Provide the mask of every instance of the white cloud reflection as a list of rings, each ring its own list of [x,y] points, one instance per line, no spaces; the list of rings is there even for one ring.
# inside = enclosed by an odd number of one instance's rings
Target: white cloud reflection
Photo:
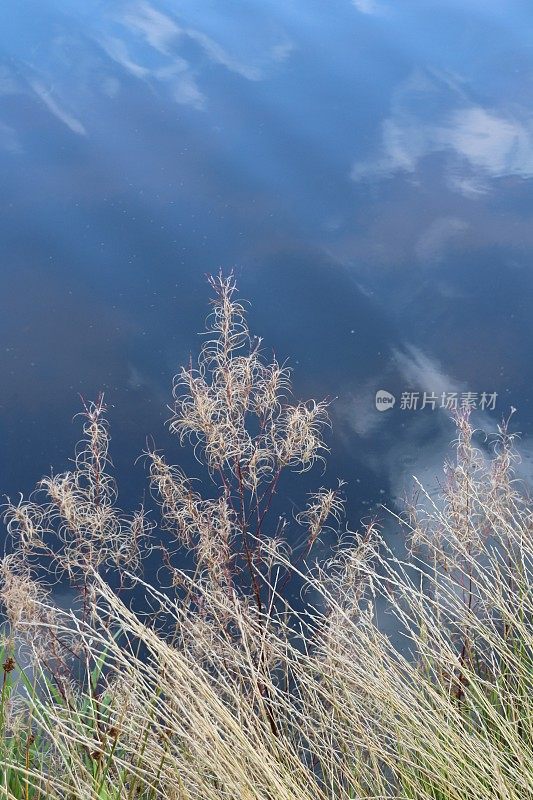
[[[147,2],[139,2],[121,13],[111,16],[115,29],[100,36],[100,44],[111,58],[131,74],[140,79],[154,79],[169,86],[171,94],[177,102],[189,105],[199,110],[206,108],[206,96],[200,88],[197,75],[198,69],[178,51],[184,44],[194,43],[208,60],[250,81],[258,81],[268,76],[271,67],[284,61],[289,57],[293,49],[292,43],[286,37],[266,45],[259,39],[253,48],[245,36],[247,57],[241,56],[197,27],[178,20],[159,10]],[[231,47],[242,49],[245,43],[234,39]],[[116,25],[126,31],[125,35],[116,29]]]
[[[406,382],[406,388],[415,387],[420,390],[428,392],[432,391],[438,394],[442,392],[460,391],[460,386],[446,374],[436,360],[427,355],[418,347],[406,344],[402,349],[393,349],[393,358],[398,371]]]
[[[0,68],[0,96],[6,96],[20,93],[20,85],[11,72],[6,67],[2,66]]]
[[[109,57],[123,68],[127,72],[138,78],[144,78],[150,76],[150,70],[134,61],[130,56],[127,46],[122,40],[116,37],[106,37],[101,39],[100,44]]]
[[[240,12],[233,17],[222,16],[223,23],[210,30],[218,14],[199,14],[200,5],[164,8],[164,0],[152,3],[147,0],[104,5],[98,14],[91,15],[83,34],[99,46],[102,64],[90,63],[95,75],[100,75],[100,92],[112,99],[118,95],[122,85],[120,71],[148,84],[152,89],[161,88],[173,101],[200,111],[207,108],[207,92],[201,84],[206,65],[215,64],[249,81],[258,81],[269,77],[275,67],[288,59],[293,50],[293,44],[281,30],[273,32],[254,21],[250,29],[242,33]],[[44,55],[39,61],[39,71],[30,61],[22,60],[16,73],[6,65],[0,64],[0,97],[11,95],[30,95],[73,133],[85,137],[87,132],[80,110],[80,88],[91,84],[92,75],[86,74],[87,60],[82,58],[68,73],[55,71],[59,59],[63,70],[65,53],[61,50],[68,46],[73,50],[79,43],[74,31],[71,40],[68,34],[49,39]],[[6,121],[0,121],[0,149],[14,153],[22,149],[15,130]],[[109,74],[109,59],[121,68],[116,74]],[[101,75],[103,66],[107,74]]]
[[[415,346],[403,342],[399,347],[393,348],[389,367],[363,384],[343,393],[343,398],[336,402],[335,411],[342,426],[352,432],[363,438],[370,436],[389,419],[389,414],[398,413],[400,397],[396,398],[396,408],[391,412],[378,412],[375,406],[375,396],[378,389],[390,390],[392,383],[397,384],[397,376],[400,376],[406,391],[411,390],[434,392],[438,395],[443,392],[460,392],[465,389],[461,384],[446,374],[438,362]]]
[[[381,10],[379,5],[373,0],[352,0],[352,3],[359,12],[365,14],[372,15],[380,13]]]
[[[354,434],[362,440],[372,440],[372,446],[364,445],[364,464],[386,483],[392,500],[402,506],[404,498],[413,492],[415,476],[430,492],[434,494],[445,461],[451,454],[450,445],[456,434],[450,410],[439,408],[441,393],[474,391],[480,388],[467,385],[446,372],[441,363],[430,354],[406,341],[392,351],[389,366],[364,384],[343,392],[340,400],[335,404],[336,426],[344,440],[347,448],[354,449]],[[424,392],[435,393],[438,399],[435,410],[418,408],[414,411],[401,411],[399,389],[395,388],[396,404],[391,411],[381,412],[375,409],[375,394],[378,389],[392,389],[400,384],[401,390],[418,392],[421,398]],[[472,423],[474,428],[490,435],[497,433],[498,416],[510,411],[502,406],[497,417],[479,408],[472,411]],[[523,460],[518,466],[517,475],[531,482],[533,474],[533,446],[525,447],[521,441],[519,447]],[[486,459],[488,455],[481,439],[479,444]],[[398,426],[398,415],[402,416],[402,424]],[[388,425],[395,419],[392,430]]]
[[[0,122],[0,148],[9,153],[14,154],[22,152],[22,147],[19,141],[18,135],[13,127]]]
[[[108,37],[101,40],[100,44],[110,58],[127,72],[139,79],[144,80],[154,79],[168,86],[172,97],[176,102],[188,105],[198,110],[205,109],[206,99],[199,87],[194,74],[188,62],[179,56],[175,56],[169,61],[165,62],[163,66],[153,67],[146,66],[133,59],[125,42],[116,37]]]
[[[430,224],[427,229],[421,233],[415,245],[415,253],[419,262],[426,264],[434,264],[440,262],[446,254],[447,248],[450,243],[468,229],[469,225],[463,220],[453,217],[439,217]]]
[[[44,77],[40,79],[33,77],[32,72],[25,76],[21,74],[16,74],[5,66],[0,66],[0,96],[29,96],[43,104],[48,111],[72,132],[80,136],[86,136],[87,132],[81,121],[66,107],[67,103],[62,98],[60,99],[56,87],[58,82],[54,82],[54,91],[48,87],[53,84],[50,79]],[[17,153],[22,152],[23,148],[20,142],[18,133],[13,126],[0,121],[0,147],[11,153]]]
[[[450,155],[448,186],[468,196],[475,197],[484,193],[487,188],[482,179],[514,175],[525,177],[533,176],[533,116],[525,111],[520,118],[504,110],[485,107],[470,101],[462,83],[453,76],[424,73],[417,71],[398,88],[393,98],[390,115],[382,122],[380,152],[376,157],[354,163],[351,174],[353,180],[389,178],[398,173],[414,173],[424,157],[438,152]]]
[[[60,105],[58,101],[53,96],[49,89],[39,82],[32,82],[31,85],[36,95],[43,103],[49,111],[54,116],[65,125],[74,133],[80,135],[85,136],[86,132],[85,128],[81,122],[74,116]]]
[[[176,38],[181,35],[182,30],[173,19],[156,9],[148,3],[143,2],[130,9],[119,20],[128,27],[139,32],[145,39],[149,45],[161,53],[168,54],[171,47]]]

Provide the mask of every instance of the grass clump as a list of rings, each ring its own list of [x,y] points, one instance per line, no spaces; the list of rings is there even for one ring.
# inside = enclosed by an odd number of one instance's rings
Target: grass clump
[[[3,680],[0,707],[0,795],[7,798],[251,800],[339,800],[343,798],[409,798],[413,800],[522,800],[533,797],[533,590],[533,517],[527,497],[514,478],[514,438],[503,423],[488,449],[479,450],[468,416],[458,415],[454,460],[447,465],[438,496],[419,490],[418,499],[396,522],[410,544],[405,561],[389,552],[374,525],[356,535],[345,531],[342,483],[310,492],[307,507],[295,516],[278,512],[284,472],[304,473],[326,457],[327,402],[293,402],[288,367],[264,358],[260,341],[249,335],[244,305],[237,301],[233,279],[213,278],[213,310],[197,365],[184,367],[175,382],[170,428],[205,468],[205,480],[193,480],[154,447],[145,452],[151,490],[160,510],[157,524],[142,506],[132,515],[120,510],[108,452],[109,442],[103,398],[84,407],[82,440],[69,471],[43,479],[30,499],[7,504],[4,517],[14,545],[1,564],[1,597],[7,622],[2,647]],[[63,611],[54,604],[47,585],[50,578],[68,577],[80,597],[75,610]],[[313,550],[326,530],[339,536],[332,559],[318,564]],[[155,554],[160,564],[156,582],[143,579],[141,565]],[[127,602],[130,587],[145,597],[145,614],[135,613]],[[379,623],[384,612],[398,633],[392,642]],[[179,568],[183,548],[193,557],[193,569]]]

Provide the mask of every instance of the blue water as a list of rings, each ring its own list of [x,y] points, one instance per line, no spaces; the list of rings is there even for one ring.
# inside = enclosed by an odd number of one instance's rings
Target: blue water
[[[172,375],[197,347],[209,296],[204,273],[234,268],[243,296],[251,300],[250,325],[281,358],[292,358],[296,396],[333,397],[330,467],[317,483],[346,478],[350,517],[356,523],[407,491],[414,473],[431,483],[439,472],[452,431],[447,410],[440,408],[442,393],[475,394],[476,422],[491,430],[512,405],[518,409],[513,427],[522,431],[523,475],[532,472],[533,298],[533,7],[527,2],[475,0],[283,0],[158,0],[154,2],[4,0],[0,12],[0,230],[2,283],[0,325],[0,489],[10,495],[29,490],[43,473],[66,468],[77,433],[78,393],[90,399],[103,389],[110,407],[112,450],[124,505],[133,506],[146,488],[143,464],[132,465],[150,435],[186,468],[192,461],[164,431]],[[401,393],[426,391],[426,408],[402,408]],[[374,394],[382,388],[397,398],[393,409],[377,411]],[[495,396],[494,409],[478,409],[482,394]]]

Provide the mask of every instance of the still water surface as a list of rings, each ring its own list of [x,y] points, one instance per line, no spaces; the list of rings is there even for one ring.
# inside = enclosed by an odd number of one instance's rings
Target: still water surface
[[[291,357],[297,396],[334,396],[331,469],[318,483],[345,477],[353,521],[368,515],[409,488],[412,473],[431,482],[439,471],[452,430],[441,394],[472,392],[479,407],[476,422],[491,430],[511,405],[518,408],[515,427],[523,432],[523,473],[531,473],[533,414],[533,7],[514,0],[329,0],[140,0],[4,0],[0,12],[0,239],[1,243],[0,388],[1,491],[26,491],[51,467],[65,469],[77,431],[78,392],[91,399],[103,388],[110,407],[114,459],[126,507],[143,496],[144,465],[131,466],[150,434],[186,467],[191,461],[164,432],[172,375],[197,349],[208,297],[204,273],[234,268],[243,295],[251,301],[250,325],[280,357]],[[397,397],[393,409],[377,411],[374,394],[382,388]],[[403,392],[420,393],[418,409],[401,408]]]

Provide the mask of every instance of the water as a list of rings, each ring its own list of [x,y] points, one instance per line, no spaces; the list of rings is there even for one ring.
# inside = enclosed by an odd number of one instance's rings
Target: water
[[[11,496],[28,491],[43,473],[66,468],[78,429],[72,419],[80,407],[78,393],[91,399],[104,389],[111,410],[112,450],[124,504],[131,507],[144,494],[144,465],[132,466],[150,434],[186,467],[192,463],[164,431],[172,374],[197,348],[209,297],[204,273],[234,268],[243,295],[251,301],[250,325],[280,357],[292,358],[296,396],[334,397],[330,469],[317,483],[345,477],[352,521],[375,513],[409,488],[413,473],[431,483],[439,472],[453,430],[440,398],[450,392],[495,395],[495,408],[476,411],[476,422],[491,430],[512,405],[518,409],[515,427],[523,431],[523,475],[531,471],[533,248],[533,11],[529,3],[488,1],[290,0],[114,2],[4,0],[0,14],[0,124],[2,313],[0,317],[0,488]],[[426,391],[426,408],[402,409],[401,393]],[[397,397],[393,409],[377,411],[374,394],[382,388]]]

